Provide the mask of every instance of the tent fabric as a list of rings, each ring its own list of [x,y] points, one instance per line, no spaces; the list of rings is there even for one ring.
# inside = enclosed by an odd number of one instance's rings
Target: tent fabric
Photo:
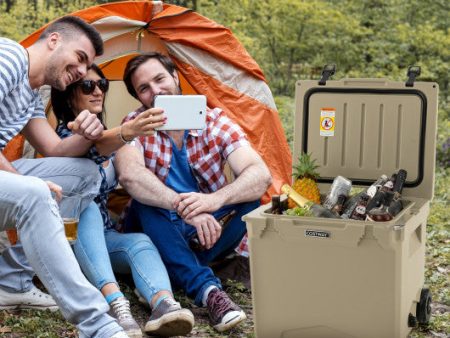
[[[164,4],[160,1],[128,1],[99,5],[75,12],[71,14],[82,18],[96,27],[105,43],[105,54],[95,59],[110,80],[121,80],[126,62],[133,56],[142,52],[159,51],[172,57],[179,69],[183,92],[203,94],[207,96],[209,106],[222,108],[230,118],[239,123],[247,134],[251,143],[267,164],[273,177],[273,183],[264,196],[262,202],[268,202],[271,195],[280,193],[280,188],[283,183],[291,181],[292,161],[290,152],[272,95],[261,70],[255,61],[246,51],[230,30],[188,9],[174,5]],[[21,44],[27,47],[35,42],[46,25],[23,40]]]
[[[21,134],[17,134],[14,138],[10,140],[6,146],[2,151],[2,153],[8,161],[12,162],[20,158],[23,152],[24,147],[24,143],[25,137]],[[7,236],[11,244],[15,244],[18,238],[17,233],[15,229],[6,230]]]

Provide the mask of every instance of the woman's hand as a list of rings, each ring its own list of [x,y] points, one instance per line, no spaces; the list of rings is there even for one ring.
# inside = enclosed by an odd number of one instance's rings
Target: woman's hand
[[[163,126],[165,124],[166,118],[163,113],[163,110],[159,108],[151,108],[141,113],[134,119],[124,123],[122,126],[122,136],[126,141],[130,141],[139,136],[148,136],[153,134],[155,128]]]

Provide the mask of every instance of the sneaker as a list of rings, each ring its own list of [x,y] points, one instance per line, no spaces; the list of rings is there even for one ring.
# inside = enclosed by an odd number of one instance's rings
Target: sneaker
[[[194,316],[190,310],[181,308],[180,304],[171,298],[164,298],[152,312],[148,322],[146,324],[144,330],[147,334],[153,335],[170,337],[173,336],[184,336],[191,332],[194,325]]]
[[[117,320],[119,325],[123,328],[127,335],[131,338],[142,338],[142,332],[139,326],[132,316],[130,309],[130,304],[128,300],[124,297],[120,297],[110,303],[110,309],[109,313]]]
[[[228,296],[225,292],[215,287],[209,294],[207,300],[207,308],[209,313],[210,323],[217,331],[222,332],[230,329],[237,325],[241,322],[246,319],[246,316],[242,309],[233,302]]]
[[[0,310],[15,309],[31,309],[57,311],[59,308],[52,297],[52,296],[43,292],[33,285],[29,291],[21,293],[11,293],[4,290],[0,288]]]
[[[124,331],[120,331],[116,333],[112,336],[109,338],[129,338],[132,336],[128,336]]]

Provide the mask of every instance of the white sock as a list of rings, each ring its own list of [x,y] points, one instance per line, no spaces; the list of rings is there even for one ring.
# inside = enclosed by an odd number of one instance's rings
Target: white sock
[[[207,304],[206,303],[209,293],[214,289],[218,289],[217,286],[213,285],[212,285],[208,287],[205,291],[202,298],[202,303],[205,308]]]

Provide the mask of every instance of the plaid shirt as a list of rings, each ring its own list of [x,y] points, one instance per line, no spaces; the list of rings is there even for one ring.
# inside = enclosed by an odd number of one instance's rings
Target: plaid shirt
[[[246,233],[242,239],[240,243],[235,249],[236,252],[240,255],[248,258],[249,256],[248,238],[248,234]]]
[[[208,109],[206,118],[207,126],[205,130],[190,130],[186,142],[186,148],[188,156],[188,161],[201,192],[206,193],[211,193],[218,190],[227,184],[227,180],[223,169],[227,158],[232,152],[240,147],[249,145],[249,142],[245,134],[238,124],[232,122],[219,108]],[[151,171],[164,183],[169,173],[172,154],[172,146],[169,135],[163,131],[156,131],[153,135],[145,137],[139,137],[135,139],[134,145],[143,153],[146,167]],[[130,121],[147,108],[141,107],[136,111],[129,114],[122,122]]]
[[[98,166],[99,170],[102,180],[100,187],[99,194],[95,197],[94,201],[98,206],[103,219],[104,227],[108,228],[114,228],[107,208],[108,194],[115,189],[118,183],[116,178],[114,181],[112,186],[109,186],[106,178],[106,174],[104,169],[102,163],[108,160],[112,160],[114,155],[110,156],[101,156],[94,145],[89,150],[85,157],[95,162]],[[62,139],[72,135],[71,129],[70,131],[65,124],[61,123],[56,127],[56,132]]]

